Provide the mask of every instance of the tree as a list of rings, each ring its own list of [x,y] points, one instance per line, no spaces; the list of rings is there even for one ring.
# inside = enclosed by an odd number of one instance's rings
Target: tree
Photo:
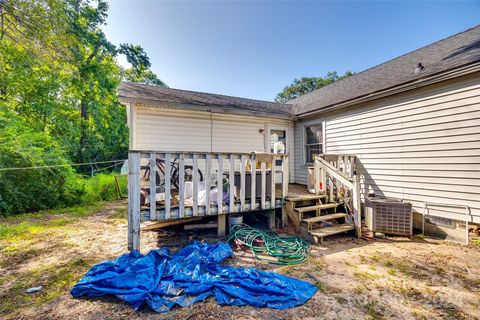
[[[118,49],[108,40],[102,30],[107,18],[108,6],[106,0],[0,0],[0,169],[0,200],[0,214],[35,210],[70,204],[77,201],[82,190],[82,181],[76,173],[89,173],[96,167],[75,167],[77,172],[68,164],[75,163],[125,159],[128,152],[128,129],[126,125],[126,109],[119,103],[118,92],[122,79],[158,85],[165,85],[150,69],[150,61],[142,47],[133,45],[123,45]],[[51,165],[65,165],[58,168],[12,171],[5,168]],[[124,71],[118,64],[116,58],[118,54],[125,54],[132,67]]]
[[[118,52],[126,56],[127,60],[133,67],[123,70],[123,78],[128,81],[164,87],[168,87],[164,82],[157,77],[157,75],[150,70],[151,64],[149,59],[147,55],[142,47],[138,45],[126,44],[121,44]]]
[[[328,72],[326,77],[303,77],[299,79],[295,79],[292,83],[284,88],[282,92],[278,93],[274,100],[277,102],[285,103],[300,96],[337,81],[353,75],[354,73],[347,71],[344,75],[340,76],[335,72]]]

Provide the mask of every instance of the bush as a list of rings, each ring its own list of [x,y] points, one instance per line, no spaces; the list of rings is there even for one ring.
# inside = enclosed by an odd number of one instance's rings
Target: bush
[[[118,194],[115,185],[115,174],[103,174],[98,174],[86,180],[85,185],[85,193],[81,200],[84,202],[89,203],[97,201],[102,201],[113,200],[118,199]],[[120,182],[124,180],[119,178],[119,183],[122,189],[124,186]]]
[[[26,212],[30,212],[62,206],[74,205],[80,203],[84,188],[82,178],[70,167],[65,153],[60,147],[46,132],[35,132],[17,119],[7,117],[5,113],[0,113],[0,127],[3,127],[0,146],[0,168],[10,168],[37,167],[53,165],[65,165],[57,167],[0,171],[0,215],[11,214]]]

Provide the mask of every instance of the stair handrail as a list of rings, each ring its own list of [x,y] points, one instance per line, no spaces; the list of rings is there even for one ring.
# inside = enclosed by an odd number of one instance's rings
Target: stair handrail
[[[353,189],[353,179],[352,179],[337,168],[336,168],[326,161],[319,156],[315,156],[315,167],[319,166],[324,168],[329,174],[339,180],[346,186],[351,189]]]
[[[354,175],[352,179],[339,170],[323,159],[321,155],[315,155],[314,158],[315,186],[315,191],[317,195],[321,192],[319,182],[323,181],[322,189],[326,190],[326,179],[321,179],[320,176],[325,177],[327,172],[331,177],[339,180],[346,187],[352,190],[353,213],[353,217],[356,230],[357,237],[361,238],[361,208],[360,185],[360,178],[358,175]]]

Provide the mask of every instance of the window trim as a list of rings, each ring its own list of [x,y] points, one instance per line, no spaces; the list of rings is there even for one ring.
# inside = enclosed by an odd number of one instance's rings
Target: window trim
[[[321,121],[323,122],[314,122],[306,124],[303,125],[303,139],[302,143],[303,155],[303,161],[304,165],[311,165],[314,163],[312,162],[308,162],[307,159],[307,142],[307,133],[306,131],[308,127],[321,126],[322,134],[322,143],[320,144],[308,144],[311,145],[321,145],[322,147],[322,153],[325,153],[325,121]]]

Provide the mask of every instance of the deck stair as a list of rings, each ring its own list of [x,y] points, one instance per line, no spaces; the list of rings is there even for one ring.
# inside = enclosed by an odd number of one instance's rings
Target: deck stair
[[[322,243],[324,237],[330,236],[335,234],[347,232],[351,230],[355,230],[355,225],[351,223],[347,213],[337,212],[337,208],[342,209],[343,205],[337,202],[328,202],[328,196],[324,194],[315,195],[313,194],[303,194],[286,197],[285,206],[287,215],[297,229],[298,228],[304,237],[313,242],[318,242]],[[321,226],[327,223],[332,226]]]

